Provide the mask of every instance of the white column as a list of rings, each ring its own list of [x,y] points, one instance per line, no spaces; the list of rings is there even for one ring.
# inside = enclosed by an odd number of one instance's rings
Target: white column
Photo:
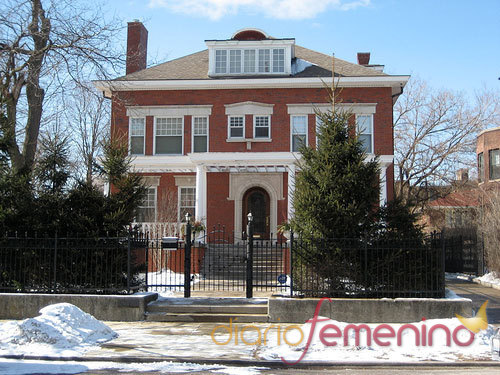
[[[387,181],[386,176],[387,166],[381,166],[380,173],[380,201],[380,206],[382,206],[386,204],[387,200]]]
[[[206,182],[207,184],[206,177],[206,171],[205,167],[201,165],[196,165],[196,200],[195,204],[196,220],[202,221],[206,221],[206,195],[207,189]]]
[[[290,220],[294,215],[294,210],[292,202],[294,192],[295,188],[295,174],[296,168],[294,164],[288,166],[288,182],[287,211],[288,215],[287,219]]]

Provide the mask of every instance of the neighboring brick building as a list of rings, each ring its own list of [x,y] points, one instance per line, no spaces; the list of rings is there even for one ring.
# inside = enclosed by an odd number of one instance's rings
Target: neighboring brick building
[[[489,185],[490,182],[500,182],[500,127],[496,128],[488,129],[481,132],[478,137],[477,140],[476,150],[478,163],[478,183]]]
[[[255,28],[237,31],[229,40],[206,40],[208,49],[146,69],[147,31],[139,21],[128,24],[127,75],[111,81],[96,81],[96,86],[112,99],[112,134],[128,137],[135,169],[145,176],[149,185],[148,196],[137,218],[138,222],[168,221],[177,223],[187,211],[210,226],[221,222],[238,236],[246,226],[246,214],[251,211],[255,219],[255,233],[263,239],[276,232],[277,226],[294,213],[290,198],[293,194],[297,150],[302,141],[313,147],[315,143],[316,118],[315,111],[326,111],[331,108],[327,88],[332,82],[332,57],[296,45],[293,38],[276,39]],[[358,54],[359,65],[335,58],[335,74],[340,102],[336,107],[352,111],[352,123],[356,125],[370,157],[379,155],[381,174],[381,202],[392,198],[394,178],[393,167],[393,106],[410,76],[385,75],[379,65],[369,65],[369,53]]]

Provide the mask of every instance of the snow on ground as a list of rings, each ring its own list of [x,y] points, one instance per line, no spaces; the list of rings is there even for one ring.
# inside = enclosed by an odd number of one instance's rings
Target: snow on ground
[[[152,372],[175,373],[181,373],[207,371],[220,374],[243,375],[255,375],[265,368],[249,367],[239,367],[216,365],[206,365],[191,363],[161,362],[147,363],[128,363],[106,362],[98,362],[48,361],[12,360],[0,360],[0,374],[5,375],[17,375],[38,373],[49,374],[75,374],[88,371],[109,370],[114,370],[121,372]]]
[[[446,288],[445,291],[445,298],[448,299],[466,299],[458,295],[452,290]],[[470,299],[467,299],[468,300],[470,301]]]
[[[446,346],[446,333],[440,328],[435,330],[433,334],[433,345],[422,345],[416,346],[415,332],[411,329],[402,330],[402,345],[398,346],[396,338],[382,339],[391,344],[387,346],[380,346],[372,340],[371,345],[367,345],[367,336],[365,330],[361,330],[359,345],[355,345],[355,332],[353,328],[348,331],[348,344],[344,346],[343,336],[337,339],[326,338],[326,342],[336,342],[337,346],[326,346],[320,341],[319,334],[322,328],[328,324],[332,324],[338,327],[343,334],[348,323],[322,318],[326,321],[318,322],[315,328],[310,347],[302,361],[355,362],[398,362],[437,361],[450,362],[466,360],[491,360],[491,339],[495,332],[495,328],[490,325],[487,329],[476,334],[472,343],[468,346],[458,346],[451,337],[451,346]],[[281,346],[277,342],[277,335],[270,336],[269,342],[259,350],[258,354],[262,358],[272,360],[283,358],[290,362],[297,361],[305,349],[312,323],[308,322],[301,326],[304,339],[300,340],[301,335],[298,329],[289,330],[286,337],[289,343],[301,342],[296,346],[287,345],[281,336]],[[421,333],[423,324],[427,327],[427,333],[432,326],[440,324],[446,326],[452,335],[454,329],[462,324],[454,317],[453,319],[432,319],[411,324]],[[458,339],[464,343],[468,341],[471,333],[466,329],[458,331]],[[396,333],[402,324],[389,323]],[[373,331],[378,324],[367,324],[370,328],[373,336]],[[334,332],[331,328],[325,332],[330,333]],[[385,329],[379,332],[389,332]]]
[[[472,280],[473,276],[469,274],[459,273],[452,273],[446,272],[445,275],[445,279],[448,280],[454,280],[458,279],[470,281]]]
[[[14,354],[43,355],[55,355],[68,356],[80,354],[92,347],[115,338],[117,334],[107,326],[90,315],[84,312],[74,305],[67,303],[60,303],[47,306],[40,310],[40,315],[34,318],[30,318],[20,321],[9,321],[0,325],[0,355]]]
[[[484,282],[487,282],[495,285],[499,285],[500,287],[500,275],[499,275],[495,272],[490,272],[478,278],[480,280]]]
[[[174,272],[169,269],[163,269],[162,271],[152,272],[148,272],[148,285],[171,285],[167,287],[161,286],[154,286],[148,287],[148,292],[156,292],[162,297],[169,297],[174,296],[175,292],[183,290],[184,284],[184,273],[178,273]],[[191,286],[192,285],[200,281],[200,277],[199,274],[192,274]],[[143,280],[145,279],[145,273],[140,273],[139,278]]]

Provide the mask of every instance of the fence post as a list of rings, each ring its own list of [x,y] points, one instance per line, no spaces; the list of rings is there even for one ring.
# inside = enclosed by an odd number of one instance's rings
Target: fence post
[[[58,252],[57,245],[57,229],[55,232],[55,236],[54,241],[55,239],[54,250],[54,259],[53,264],[54,268],[53,273],[53,292],[57,291],[56,290],[57,269],[57,250]]]
[[[246,256],[247,260],[246,269],[246,298],[253,298],[253,217],[250,212],[247,216],[248,220],[247,227],[247,251]]]
[[[130,293],[130,288],[131,268],[131,231],[128,231],[127,252],[127,292]]]
[[[186,224],[185,247],[184,272],[184,297],[188,299],[191,295],[191,282],[190,284],[191,278],[191,236],[192,228],[190,219],[191,215],[187,212],[185,217],[187,224]]]
[[[148,282],[149,262],[149,232],[147,232],[145,236],[146,241],[145,246],[145,264],[146,268],[145,275],[145,279],[146,293],[148,290]]]
[[[446,268],[445,263],[446,256],[445,258],[446,251],[446,247],[445,230],[443,229],[441,233],[442,248],[441,255],[441,289],[441,296],[439,297],[444,297],[445,295],[445,272]]]
[[[294,238],[294,234],[292,230],[290,230],[290,245],[289,249],[290,253],[289,259],[290,263],[290,297],[293,297],[293,248]]]

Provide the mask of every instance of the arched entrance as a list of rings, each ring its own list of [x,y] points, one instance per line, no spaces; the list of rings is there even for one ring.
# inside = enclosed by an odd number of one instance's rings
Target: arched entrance
[[[247,223],[247,216],[250,211],[252,213],[254,226],[254,238],[265,239],[269,239],[270,231],[270,201],[269,194],[262,188],[258,187],[254,187],[247,190],[243,196],[242,227],[244,231],[246,231]]]

